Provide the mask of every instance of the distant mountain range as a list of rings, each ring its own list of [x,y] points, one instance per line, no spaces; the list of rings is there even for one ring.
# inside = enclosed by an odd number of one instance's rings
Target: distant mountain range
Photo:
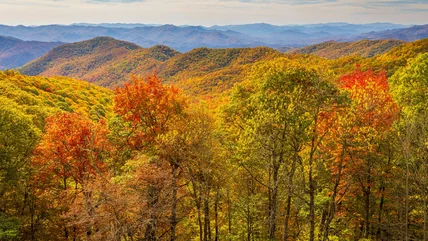
[[[371,32],[362,34],[357,38],[360,39],[368,39],[372,40],[389,39],[394,39],[408,41],[413,41],[425,38],[428,38],[428,25],[420,25],[418,26],[413,26],[408,28],[398,29],[388,30],[377,32]]]
[[[88,40],[96,37],[105,36],[134,43],[142,47],[148,48],[157,45],[166,45],[181,52],[185,52],[195,48],[203,47],[214,48],[230,48],[264,46],[275,48],[292,47],[301,47],[332,40],[339,41],[353,41],[363,39],[391,39],[414,40],[426,37],[428,25],[420,26],[411,26],[387,23],[359,24],[337,23],[277,26],[263,23],[257,24],[217,26],[207,27],[197,26],[154,25],[146,24],[93,24],[81,23],[70,25],[22,26],[12,26],[0,25],[0,35],[9,36],[27,41],[62,42],[68,43]]]
[[[0,70],[5,69],[15,68],[23,65],[30,61],[35,59],[41,56],[53,48],[63,43],[55,42],[47,42],[29,41],[25,41],[18,39],[10,37],[6,37],[0,36]]]
[[[277,26],[263,23],[257,24],[218,26],[207,27],[197,26],[152,25],[136,24],[91,24],[82,23],[70,25],[22,26],[12,26],[0,25],[0,69],[13,68],[19,67],[41,56],[62,43],[71,43],[89,40],[101,36],[106,36],[131,43],[136,47],[149,48],[159,45],[163,45],[180,52],[186,52],[196,48],[206,47],[211,48],[238,48],[264,46],[280,50],[281,52],[294,51],[301,53],[309,53],[328,58],[337,58],[344,55],[356,54],[365,57],[369,57],[387,50],[399,44],[399,42],[365,42],[349,44],[344,42],[358,41],[364,39],[377,40],[392,39],[407,41],[412,41],[428,37],[428,25],[409,26],[386,23],[362,24],[334,23],[324,24]],[[140,59],[141,55],[136,54],[133,58]],[[295,50],[296,48],[310,46],[301,50]],[[113,49],[106,49],[106,52],[113,51]]]

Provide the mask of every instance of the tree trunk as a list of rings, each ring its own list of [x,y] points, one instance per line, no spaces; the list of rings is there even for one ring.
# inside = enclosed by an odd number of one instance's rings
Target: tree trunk
[[[310,241],[314,241],[315,237],[315,206],[314,202],[315,196],[315,187],[313,177],[312,168],[312,164],[309,169],[309,192],[310,198],[309,207],[310,211],[309,215],[310,225]]]
[[[382,234],[382,230],[381,225],[382,221],[382,217],[384,202],[384,197],[385,187],[382,183],[381,190],[381,198],[379,206],[378,222],[377,233],[376,231],[376,236],[378,240],[381,240]]]
[[[423,205],[424,207],[424,220],[423,233],[423,237],[424,241],[427,241],[427,207],[428,209],[427,204],[427,197],[425,196]]]
[[[215,215],[215,241],[219,241],[219,234],[218,217],[218,213],[219,197],[219,189],[217,188],[215,199],[214,207]]]
[[[227,195],[228,211],[228,230],[230,238],[232,234],[232,212],[231,208],[232,204],[231,203],[229,190],[227,190]]]
[[[311,144],[311,151],[309,157],[309,172],[308,176],[309,186],[309,195],[310,199],[309,204],[309,211],[310,231],[310,241],[314,241],[315,239],[315,203],[314,205],[315,199],[315,185],[313,177],[313,168],[314,156],[316,148],[315,143],[315,127],[314,130],[314,136],[312,137]],[[317,123],[317,121],[314,122]]]
[[[330,225],[335,215],[336,211],[336,198],[338,193],[338,189],[341,181],[341,176],[343,168],[343,162],[345,155],[345,146],[343,146],[342,149],[340,158],[339,163],[338,171],[335,182],[331,199],[328,210],[328,215],[325,222],[324,229],[324,233],[323,240],[326,241],[328,240],[329,231]]]
[[[273,170],[273,185],[271,203],[270,207],[269,226],[269,240],[274,240],[275,238],[276,224],[276,214],[277,204],[278,184],[278,179],[279,165],[274,165]]]
[[[209,205],[209,201],[208,199],[209,191],[208,194],[205,194],[204,199],[204,241],[211,241],[211,231],[210,222]]]
[[[156,235],[157,217],[153,210],[151,210],[150,220],[148,222],[146,226],[146,230],[144,238],[144,241],[155,241],[157,240]],[[149,200],[150,198],[149,204],[149,208],[151,209],[155,207],[158,201],[158,191],[156,187],[155,186],[151,186],[149,191]]]
[[[178,165],[174,163],[172,166],[172,199],[171,214],[170,223],[171,227],[170,228],[170,235],[171,235],[170,239],[171,241],[175,241],[176,239],[176,235],[177,215],[177,191],[178,185],[177,187],[178,171]]]
[[[371,215],[370,210],[370,206],[371,186],[371,172],[370,161],[368,161],[367,180],[367,187],[363,187],[365,198],[364,208],[365,210],[365,216],[364,220],[365,224],[364,229],[364,238],[368,239],[370,235],[370,217]]]
[[[283,241],[287,241],[289,237],[289,225],[291,210],[291,205],[293,189],[293,181],[298,159],[297,150],[294,156],[292,164],[289,175],[288,182],[288,190],[286,207],[285,212],[284,226]]]

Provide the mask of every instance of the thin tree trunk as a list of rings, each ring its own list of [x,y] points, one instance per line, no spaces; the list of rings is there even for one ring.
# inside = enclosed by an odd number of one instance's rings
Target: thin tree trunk
[[[178,189],[177,183],[177,179],[178,165],[173,163],[172,168],[172,202],[171,211],[170,226],[171,224],[170,231],[170,235],[171,235],[170,239],[171,241],[175,241],[176,239],[176,235],[177,215],[177,187]]]
[[[231,207],[231,203],[229,190],[227,190],[227,195],[228,211],[228,229],[229,235],[231,238],[232,232],[232,220]]]
[[[219,189],[217,188],[215,199],[214,207],[215,215],[215,241],[219,241],[219,233],[218,218],[218,214],[219,196],[218,198],[219,193]]]
[[[345,144],[342,148],[341,155],[340,157],[338,171],[335,182],[331,199],[329,207],[329,212],[325,223],[323,240],[326,241],[328,240],[330,225],[335,215],[336,211],[336,198],[338,193],[338,189],[341,181],[341,176],[343,168],[343,162],[345,155]]]
[[[277,203],[278,183],[278,177],[279,167],[278,165],[274,165],[273,172],[273,185],[272,194],[271,205],[269,220],[269,237],[270,241],[275,239],[276,225],[276,215]]]
[[[288,240],[289,236],[289,223],[291,207],[291,202],[292,198],[290,194],[288,194],[287,197],[286,211],[285,216],[284,225],[284,229],[283,240],[286,241]]]
[[[200,241],[201,241],[205,240],[203,238],[203,227],[201,213],[201,207],[199,204],[197,208],[198,219],[199,231]]]
[[[247,240],[250,241],[251,239],[251,235],[252,231],[251,227],[252,227],[251,223],[251,219],[250,206],[248,205],[250,205],[248,202],[247,207],[247,211],[246,209],[247,213]]]
[[[284,226],[283,241],[287,241],[289,237],[289,224],[291,213],[291,206],[293,187],[293,181],[298,159],[297,153],[293,156],[293,160],[289,175],[288,182],[288,190],[286,208],[285,213]]]
[[[68,240],[69,234],[66,226],[64,223],[64,232],[65,240]],[[66,192],[67,188],[67,179],[64,175],[63,179],[64,189]]]
[[[364,229],[364,236],[367,240],[369,238],[370,234],[370,210],[370,206],[371,186],[371,173],[370,160],[368,160],[367,180],[367,187],[363,187],[365,198],[364,208],[365,210],[365,216],[364,220],[365,224]]]
[[[425,197],[424,200],[424,220],[423,235],[424,241],[427,241],[427,207],[428,209],[427,204],[427,197]]]
[[[310,198],[309,207],[310,211],[309,215],[310,223],[310,241],[314,241],[315,237],[315,206],[314,202],[315,196],[315,187],[313,179],[312,168],[312,166],[310,166],[309,171],[309,192]]]
[[[210,194],[205,194],[204,201],[204,241],[211,241],[211,233],[210,222],[209,205],[209,201],[207,195],[209,195]]]
[[[310,231],[310,241],[314,241],[315,239],[315,185],[313,177],[313,166],[315,150],[316,149],[315,144],[315,127],[314,129],[314,136],[312,137],[311,144],[311,150],[309,158],[309,172],[308,176],[309,182],[309,194],[310,198],[309,205],[309,211]],[[317,118],[315,118],[315,123],[317,123]]]
[[[382,232],[381,223],[382,225],[382,217],[384,202],[384,197],[385,187],[383,184],[381,187],[381,198],[379,206],[378,223],[378,225],[376,235],[378,240],[381,240]]]

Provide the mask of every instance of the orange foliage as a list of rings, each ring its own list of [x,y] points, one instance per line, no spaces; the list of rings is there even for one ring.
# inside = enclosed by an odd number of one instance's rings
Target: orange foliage
[[[43,179],[53,174],[58,178],[67,178],[72,177],[76,183],[82,183],[90,176],[96,175],[104,169],[104,157],[109,145],[106,138],[108,131],[105,123],[103,120],[96,124],[92,124],[90,120],[84,117],[80,114],[70,113],[60,113],[46,119],[46,131],[42,140],[35,150],[35,156],[32,163],[39,168],[38,178]]]
[[[122,116],[125,121],[129,121],[132,125],[134,135],[129,142],[134,148],[138,149],[143,148],[145,144],[154,140],[160,134],[164,133],[167,129],[167,123],[177,114],[181,113],[183,108],[186,104],[178,89],[172,86],[166,86],[162,84],[161,80],[155,75],[144,78],[133,76],[132,81],[121,88],[117,88],[114,93],[116,93],[114,110],[118,115]]]

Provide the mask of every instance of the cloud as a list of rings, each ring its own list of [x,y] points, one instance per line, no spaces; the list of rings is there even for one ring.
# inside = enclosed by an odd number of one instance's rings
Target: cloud
[[[221,0],[219,1],[228,2],[234,2],[249,3],[268,4],[279,4],[298,5],[311,5],[316,4],[329,3],[336,2],[339,0]]]
[[[94,3],[136,3],[145,2],[145,0],[87,0],[87,2]]]
[[[12,5],[23,6],[33,6],[52,7],[62,7],[62,6],[57,4],[58,2],[62,2],[65,0],[0,0],[0,4]]]
[[[348,6],[357,6],[365,8],[389,6],[391,7],[396,6],[406,6],[410,5],[419,4],[428,5],[428,0],[220,0],[218,1],[231,2],[252,3],[265,4],[269,4],[273,3],[277,4],[300,5],[328,4],[335,3],[333,4]]]
[[[404,12],[417,12],[415,13],[422,12],[428,12],[428,8],[406,8],[401,10]]]

